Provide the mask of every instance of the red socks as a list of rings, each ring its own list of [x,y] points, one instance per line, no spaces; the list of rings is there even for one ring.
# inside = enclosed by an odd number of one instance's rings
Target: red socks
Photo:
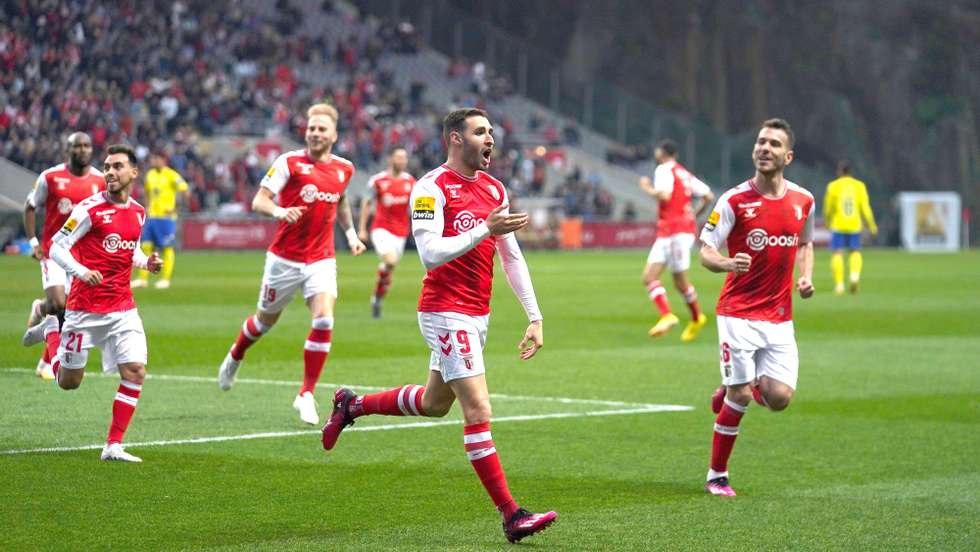
[[[378,301],[382,300],[385,296],[391,284],[392,272],[379,267],[377,275],[377,281],[374,293],[374,299]]]
[[[113,403],[112,414],[112,421],[108,432],[107,443],[121,443],[125,432],[133,416],[137,405],[141,390],[141,385],[124,380],[122,380],[119,386]]]
[[[490,428],[490,422],[464,426],[464,447],[468,457],[482,484],[505,520],[510,518],[518,508],[510,493],[504,472],[499,460],[492,438]]]
[[[701,317],[701,312],[696,291],[693,285],[692,285],[683,293],[684,299],[691,313],[692,320],[696,321]]]
[[[372,414],[396,416],[425,416],[422,406],[422,398],[425,388],[419,385],[407,385],[378,393],[361,396],[350,406],[350,414],[355,417]]]
[[[666,295],[666,291],[660,281],[656,280],[647,285],[648,296],[655,304],[660,312],[661,316],[671,313],[671,310]]]
[[[739,431],[738,426],[747,408],[746,406],[739,405],[725,398],[722,408],[717,417],[715,423],[710,468],[715,472],[723,473],[727,471],[727,464]]]
[[[313,392],[328,356],[331,346],[333,318],[329,317],[319,317],[312,320],[312,327],[304,346],[304,378],[300,393]]]
[[[238,361],[242,360],[247,349],[263,336],[270,328],[259,321],[255,315],[246,319],[243,325],[240,333],[230,351],[232,358]]]

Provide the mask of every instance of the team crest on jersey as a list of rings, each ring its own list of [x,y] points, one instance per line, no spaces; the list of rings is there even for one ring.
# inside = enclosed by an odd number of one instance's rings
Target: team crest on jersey
[[[793,207],[797,220],[802,220],[803,216],[803,211],[801,206],[795,205]]]
[[[308,175],[312,174],[313,165],[307,163],[297,162],[296,165],[300,175]]]
[[[60,214],[69,214],[72,210],[74,206],[73,202],[67,198],[61,198],[57,204],[57,209]]]
[[[435,197],[417,197],[413,205],[412,218],[414,220],[434,220],[435,204]]]
[[[484,220],[478,219],[471,211],[462,211],[457,214],[453,222],[453,227],[456,232],[461,234],[474,228]]]
[[[495,186],[490,185],[488,187],[491,194],[497,202],[501,200],[500,194],[498,190]]]
[[[337,178],[339,182],[344,182],[345,172],[339,169],[335,172],[337,172]]]

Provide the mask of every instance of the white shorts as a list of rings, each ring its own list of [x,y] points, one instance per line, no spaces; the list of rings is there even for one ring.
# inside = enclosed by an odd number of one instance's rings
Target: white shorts
[[[39,261],[41,269],[42,286],[45,290],[51,287],[60,286],[64,287],[66,296],[70,289],[71,279],[63,268],[56,262],[52,259],[48,258],[43,258]]]
[[[419,324],[422,334],[431,351],[430,360],[430,370],[439,372],[445,382],[486,373],[482,351],[486,341],[489,316],[472,316],[449,312],[418,312]]]
[[[135,308],[127,311],[108,313],[95,313],[67,310],[61,330],[61,339],[57,353],[63,369],[83,369],[87,362],[89,349],[96,346],[103,352],[103,371],[109,371],[119,364],[134,363],[147,364],[147,344],[142,322]]]
[[[337,298],[337,282],[336,259],[325,259],[309,264],[290,261],[267,252],[258,305],[259,310],[269,313],[280,313],[292,299],[297,290],[301,287],[305,299],[320,293],[325,293]]]
[[[753,382],[762,376],[768,376],[795,389],[797,384],[799,360],[794,328],[792,321],[778,323],[743,319],[718,315],[717,320],[720,348],[720,366],[723,385],[728,386]]]
[[[647,260],[647,264],[657,263],[666,265],[672,273],[686,272],[690,267],[691,253],[695,238],[693,234],[687,233],[681,233],[657,238],[650,251]]]
[[[396,236],[387,230],[382,228],[377,228],[370,231],[370,239],[376,252],[379,256],[394,252],[398,260],[402,257],[406,244],[407,238]]]

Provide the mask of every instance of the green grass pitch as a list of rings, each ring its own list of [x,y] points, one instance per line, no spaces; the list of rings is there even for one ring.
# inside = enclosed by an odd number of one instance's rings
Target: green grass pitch
[[[521,544],[537,550],[980,549],[980,255],[920,255],[874,250],[866,252],[864,284],[858,296],[832,297],[827,252],[817,253],[816,298],[795,303],[801,366],[798,394],[788,411],[776,414],[750,406],[730,465],[737,499],[710,498],[702,492],[713,422],[707,399],[719,381],[713,321],[694,344],[679,343],[680,328],[656,342],[645,335],[656,318],[639,279],[645,251],[527,254],[545,320],[546,347],[530,363],[518,361],[516,347],[527,321],[503,278],[497,279],[486,359],[495,415],[494,435],[513,493],[527,508],[558,510],[558,524]],[[277,327],[250,351],[234,390],[221,392],[213,380],[219,363],[255,303],[262,266],[261,253],[178,254],[174,286],[168,290],[142,289],[136,295],[149,340],[151,373],[126,439],[144,464],[101,463],[96,449],[8,454],[12,450],[101,445],[107,428],[116,378],[100,377],[95,353],[81,389],[68,393],[32,375],[40,350],[18,344],[30,301],[40,293],[38,266],[26,258],[0,257],[0,451],[0,550],[507,550],[499,520],[463,453],[458,409],[431,426],[392,427],[431,420],[375,417],[359,421],[330,454],[320,450],[318,431],[302,424],[290,406],[302,374],[302,348],[310,315],[297,299]],[[415,310],[422,271],[415,254],[405,256],[380,322],[369,317],[376,259],[342,254],[334,346],[317,394],[323,417],[336,382],[383,388],[424,381],[428,353],[418,331]],[[706,310],[712,311],[723,278],[695,265],[691,273]],[[685,310],[676,291],[668,290],[671,303],[683,319]],[[652,404],[693,407],[663,411]]]

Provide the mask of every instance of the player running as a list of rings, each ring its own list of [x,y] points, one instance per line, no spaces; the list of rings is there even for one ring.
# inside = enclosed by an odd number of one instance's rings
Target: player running
[[[690,266],[691,250],[695,240],[696,220],[711,204],[715,197],[709,187],[676,161],[678,146],[673,140],[663,140],[655,147],[654,158],[658,164],[652,181],[645,176],[640,179],[640,188],[659,201],[659,212],[657,226],[657,238],[649,253],[643,275],[643,280],[650,298],[659,310],[661,317],[649,331],[650,337],[660,337],[679,323],[679,318],[671,312],[665,289],[660,281],[660,276],[666,266],[672,272],[674,285],[682,294],[691,314],[691,320],[680,335],[683,342],[693,341],[707,322],[707,316],[701,311],[694,286],[689,281],[687,273]],[[692,207],[692,197],[699,200],[697,207]]]
[[[824,199],[824,219],[832,234],[830,246],[832,251],[831,266],[835,286],[834,291],[835,295],[843,295],[845,291],[844,278],[845,267],[843,252],[845,248],[850,251],[848,262],[850,268],[849,279],[849,289],[851,293],[857,293],[863,262],[861,251],[862,216],[867,223],[870,232],[873,236],[877,234],[877,226],[871,209],[865,183],[851,176],[850,164],[846,161],[839,161],[837,168],[837,178],[828,184]]]
[[[305,341],[303,383],[293,405],[304,423],[319,424],[319,418],[313,394],[331,347],[334,308],[338,293],[337,289],[333,226],[336,219],[345,231],[349,247],[354,255],[360,255],[366,248],[357,237],[345,191],[354,171],[352,162],[330,153],[337,138],[337,110],[328,104],[316,104],[308,109],[305,137],[307,148],[280,155],[266,174],[252,202],[253,211],[280,220],[277,232],[267,254],[256,313],[245,320],[239,335],[219,368],[218,383],[223,391],[231,388],[247,349],[271,329],[300,288],[312,316],[311,329]]]
[[[67,162],[47,169],[40,174],[26,200],[23,216],[25,232],[29,237],[33,255],[40,263],[45,300],[37,299],[33,301],[22,343],[27,346],[44,341],[45,320],[46,315],[53,315],[63,323],[67,295],[70,288],[70,280],[62,268],[50,258],[49,253],[52,239],[68,218],[77,203],[105,189],[105,183],[102,172],[90,166],[93,150],[90,137],[82,132],[74,132],[67,137],[66,144]],[[37,376],[47,380],[54,379],[47,347],[37,366]],[[40,206],[44,212],[44,223],[39,242],[36,229],[36,211]]]
[[[162,263],[155,253],[147,258],[138,245],[145,218],[144,208],[130,197],[132,185],[139,173],[135,151],[127,145],[113,145],[108,147],[103,169],[107,191],[92,196],[79,203],[52,242],[49,254],[74,280],[68,299],[62,331],[58,336],[58,318],[47,316],[45,333],[49,349],[55,349],[53,368],[59,387],[68,390],[79,388],[90,348],[97,347],[116,364],[121,379],[112,408],[112,419],[101,459],[134,462],[143,460],[123,450],[121,442],[136,409],[146,372],[147,352],[146,339],[129,284],[133,266],[158,272]]]
[[[370,232],[370,240],[380,260],[376,285],[371,301],[373,317],[380,318],[383,300],[391,284],[392,274],[403,253],[410,226],[408,210],[408,203],[415,180],[406,170],[408,159],[407,151],[401,147],[396,147],[391,152],[387,169],[372,176],[367,185],[374,198],[376,207]],[[372,199],[369,195],[362,199],[359,220],[359,238],[363,242],[369,238],[367,225]]]
[[[333,412],[322,432],[323,448],[332,450],[342,430],[361,416],[372,415],[444,417],[458,398],[464,417],[464,448],[472,466],[502,516],[505,536],[512,543],[547,528],[558,517],[554,511],[536,515],[520,507],[512,498],[490,431],[491,410],[482,351],[486,341],[495,251],[499,254],[507,279],[531,321],[519,345],[521,360],[530,360],[543,345],[543,324],[527,265],[513,232],[528,223],[527,214],[510,214],[504,185],[486,173],[494,146],[493,129],[484,110],[460,109],[447,114],[443,124],[443,136],[448,146],[448,161],[419,180],[412,193],[412,230],[426,272],[418,308],[419,327],[431,351],[427,386],[409,385],[359,397],[346,387],[336,390]]]
[[[728,461],[738,433],[738,425],[752,399],[775,412],[788,407],[796,386],[799,362],[792,317],[793,264],[796,260],[799,276],[794,286],[804,300],[812,296],[813,247],[812,243],[814,199],[808,191],[784,178],[783,169],[793,161],[794,135],[788,123],[780,118],[764,121],[754,146],[752,156],[756,171],[754,178],[727,191],[721,196],[701,233],[701,263],[712,272],[728,272],[716,309],[720,348],[720,365],[723,384],[712,397],[712,408],[716,415],[712,451],[705,491],[716,496],[736,496],[729,483]],[[729,257],[719,252],[727,240]]]
[[[149,254],[157,248],[162,249],[163,267],[160,278],[153,286],[158,289],[170,288],[175,261],[175,253],[174,246],[176,238],[177,206],[178,196],[185,205],[189,202],[190,195],[187,183],[177,171],[167,166],[165,157],[160,152],[150,156],[151,169],[147,172],[144,182],[144,191],[148,205],[148,218],[142,239],[144,253]],[[140,270],[139,278],[132,281],[132,287],[147,287],[149,274],[146,270]]]

